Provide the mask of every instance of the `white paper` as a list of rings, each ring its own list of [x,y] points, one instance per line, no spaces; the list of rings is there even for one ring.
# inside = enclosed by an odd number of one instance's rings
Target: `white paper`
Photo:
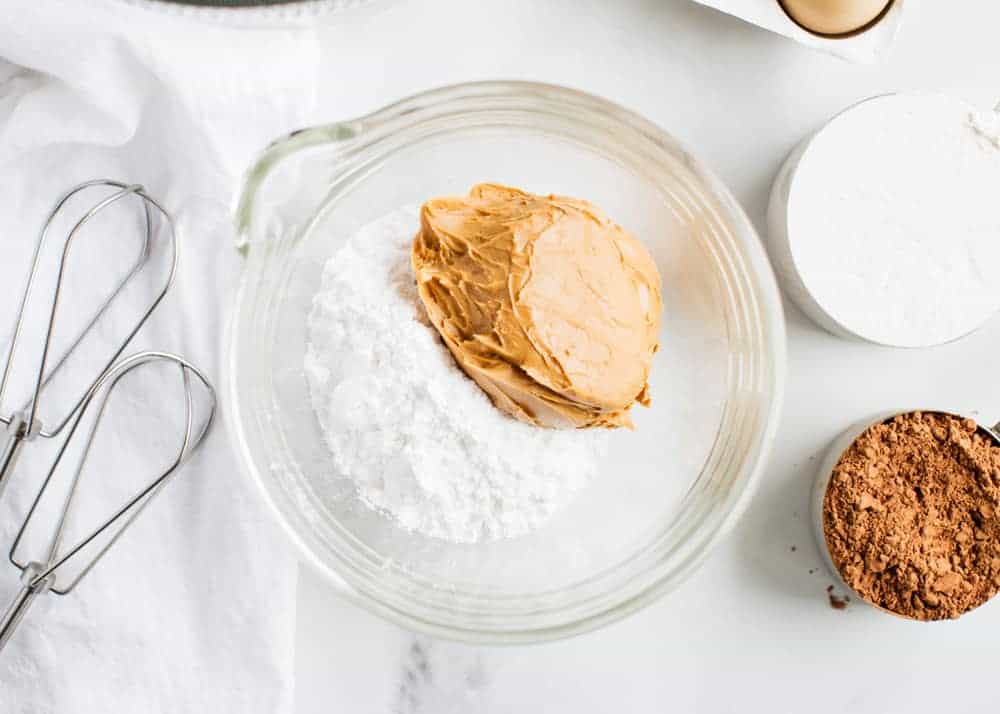
[[[904,6],[915,0],[896,0],[884,18],[876,25],[867,31],[852,37],[834,39],[821,37],[807,32],[790,19],[776,0],[694,0],[699,3],[727,13],[792,39],[804,45],[835,55],[852,62],[867,64],[878,62],[887,55],[901,26]]]

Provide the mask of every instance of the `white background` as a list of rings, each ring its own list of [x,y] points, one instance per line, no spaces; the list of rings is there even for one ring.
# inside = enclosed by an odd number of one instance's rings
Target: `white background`
[[[756,499],[731,537],[680,590],[622,623],[567,641],[530,647],[479,648],[415,637],[343,601],[319,576],[301,568],[297,640],[297,710],[300,714],[402,712],[873,712],[986,712],[1000,709],[1000,691],[993,684],[1000,658],[1000,603],[993,603],[955,623],[929,625],[901,622],[853,604],[845,611],[833,611],[825,598],[829,578],[823,570],[805,516],[814,460],[833,436],[854,420],[896,406],[927,405],[966,411],[985,421],[1000,419],[1000,382],[995,367],[1000,351],[1000,319],[956,344],[925,351],[896,351],[845,342],[820,332],[789,305],[789,375],[786,407],[776,447]],[[565,84],[605,96],[643,114],[678,137],[725,180],[763,233],[765,199],[780,163],[796,142],[844,106],[879,92],[910,89],[948,90],[989,107],[1000,97],[1000,4],[987,0],[911,3],[901,35],[890,61],[875,67],[851,65],[684,0],[447,0],[411,2],[396,0],[379,8],[328,20],[322,32],[324,72],[319,91],[322,116],[331,120],[351,117],[432,85],[487,78],[521,78]]]

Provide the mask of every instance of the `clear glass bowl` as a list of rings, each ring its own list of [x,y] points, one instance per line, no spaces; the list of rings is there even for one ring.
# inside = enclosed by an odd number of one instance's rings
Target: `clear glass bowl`
[[[360,604],[404,626],[448,637],[483,642],[522,642],[558,637],[598,627],[650,603],[689,575],[734,523],[748,502],[774,436],[783,392],[785,361],[784,323],[777,287],[759,240],[745,215],[725,188],[660,128],[615,105],[576,91],[530,83],[492,82],[456,86],[422,93],[361,118],[299,131],[270,145],[249,172],[236,213],[246,263],[234,303],[224,392],[231,433],[240,457],[307,558]],[[479,181],[503,182],[537,192],[567,194],[591,200],[647,244],[664,280],[664,327],[651,381],[653,407],[634,410],[636,431],[615,431],[600,476],[578,500],[533,536],[460,546],[411,534],[358,501],[349,480],[336,475],[311,406],[302,366],[307,339],[307,318],[324,263],[353,231],[395,209],[444,194],[462,194]]]

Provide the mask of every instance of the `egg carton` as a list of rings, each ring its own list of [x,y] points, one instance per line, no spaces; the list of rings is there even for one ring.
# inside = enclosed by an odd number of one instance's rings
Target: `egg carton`
[[[700,4],[716,9],[792,39],[806,46],[821,50],[855,63],[870,64],[877,63],[886,57],[900,29],[907,0],[895,0],[886,14],[876,25],[859,34],[842,38],[826,38],[809,33],[789,18],[777,0],[694,0]]]

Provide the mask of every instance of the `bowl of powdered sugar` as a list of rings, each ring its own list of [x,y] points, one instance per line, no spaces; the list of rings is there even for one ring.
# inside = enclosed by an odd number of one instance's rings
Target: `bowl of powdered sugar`
[[[784,339],[780,300],[758,239],[728,192],[662,130],[603,100],[557,87],[519,83],[484,83],[452,87],[419,95],[360,119],[298,132],[272,145],[249,174],[237,214],[246,263],[235,303],[227,367],[228,416],[237,452],[281,521],[312,563],[357,602],[407,627],[475,641],[533,641],[579,632],[622,617],[681,582],[730,528],[746,506],[773,437],[783,386]],[[662,321],[640,407],[591,419],[598,428],[551,428],[517,419],[501,409],[456,361],[421,301],[411,259],[422,203],[435,196],[460,196],[483,180],[522,188],[536,196],[578,196],[594,202],[641,243],[662,279]],[[633,428],[600,429],[604,421]]]
[[[978,109],[959,99],[935,94],[914,93],[885,95],[866,100],[841,113],[792,152],[774,185],[769,212],[769,237],[772,256],[789,296],[819,325],[837,335],[895,347],[920,348],[951,342],[976,330],[1000,310],[1000,282],[995,279],[1000,263],[1000,113]]]

